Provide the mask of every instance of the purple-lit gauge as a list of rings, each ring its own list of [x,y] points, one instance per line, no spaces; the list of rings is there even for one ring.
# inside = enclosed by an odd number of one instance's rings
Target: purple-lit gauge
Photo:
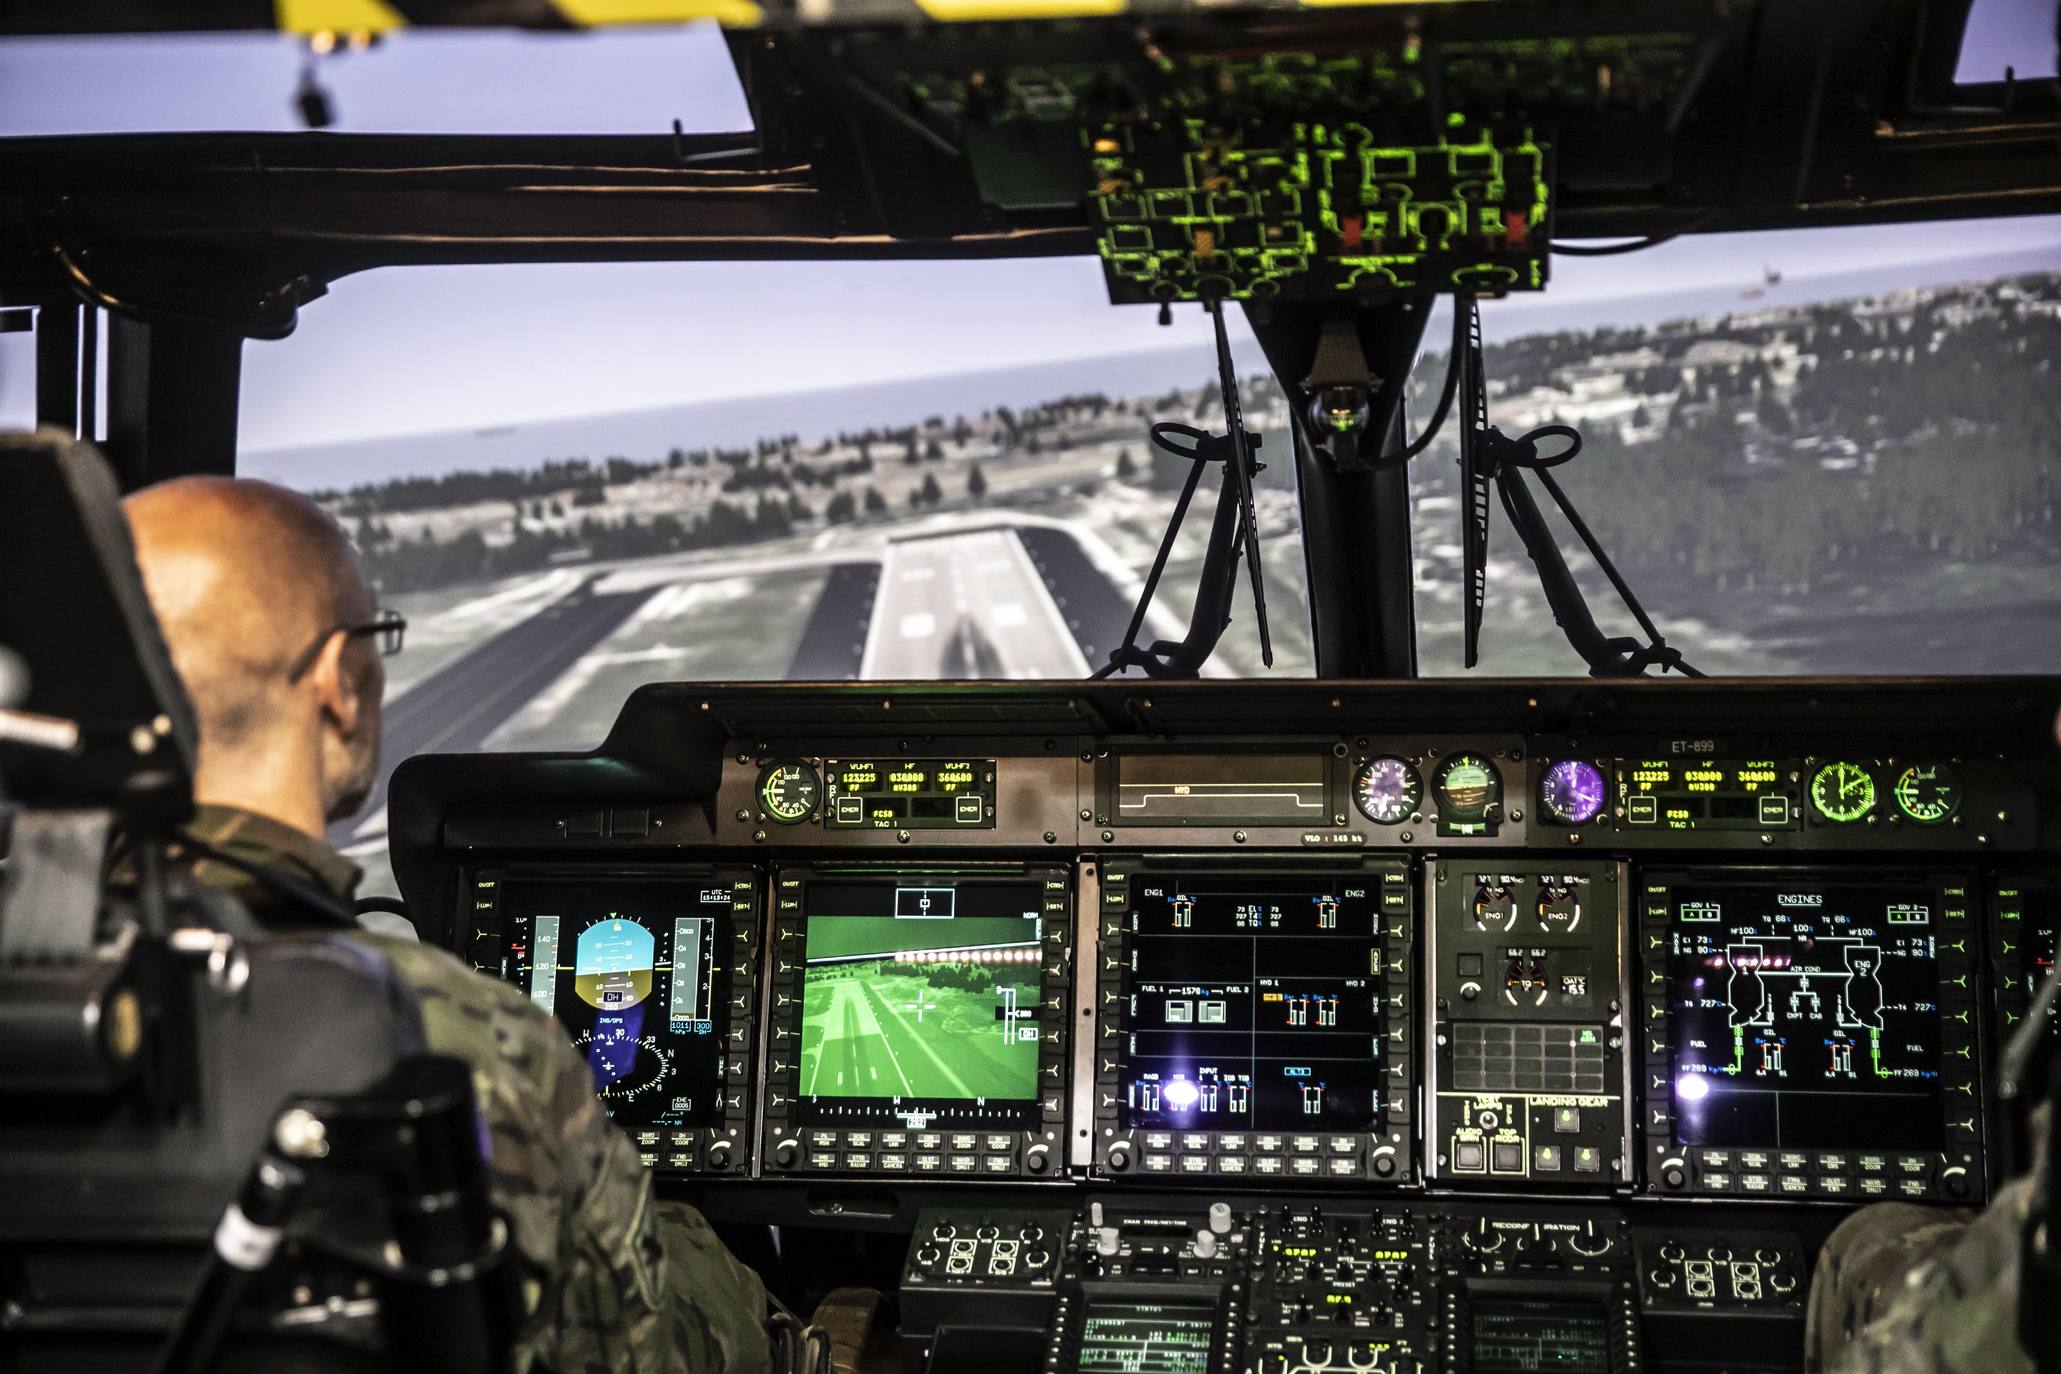
[[[1360,768],[1355,779],[1354,795],[1357,807],[1369,820],[1386,825],[1398,824],[1419,811],[1422,797],[1422,783],[1415,769],[1401,758],[1385,756],[1373,759]]]
[[[1570,825],[1587,824],[1602,811],[1607,795],[1606,779],[1600,769],[1587,761],[1570,759],[1555,763],[1546,773],[1541,785],[1541,799],[1549,814],[1558,822]]]

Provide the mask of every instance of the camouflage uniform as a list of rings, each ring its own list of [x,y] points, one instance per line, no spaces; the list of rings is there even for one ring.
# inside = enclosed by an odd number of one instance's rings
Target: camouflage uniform
[[[1886,1202],[1850,1215],[1825,1242],[1812,1288],[1806,1339],[1806,1369],[1820,1374],[2032,1374],[2034,1363],[2017,1339],[2022,1234],[2034,1206],[2045,1204],[2044,1166],[2031,1176],[2012,1180],[1980,1215]],[[2045,1118],[2035,1118],[2035,1159],[2045,1160]]]
[[[695,1208],[657,1201],[650,1178],[625,1135],[611,1124],[595,1096],[591,1076],[560,1025],[511,986],[476,973],[446,952],[404,940],[364,934],[417,993],[430,1049],[468,1062],[490,1139],[492,1195],[509,1216],[517,1246],[530,1263],[524,1289],[528,1313],[514,1368],[614,1374],[683,1371],[758,1374],[770,1367],[765,1290],[757,1274],[732,1256]],[[187,832],[226,854],[318,885],[346,904],[359,876],[355,867],[325,844],[269,818],[227,808],[203,807]],[[193,870],[201,880],[230,889],[269,925],[306,927],[310,918],[281,896],[224,864],[202,860]]]

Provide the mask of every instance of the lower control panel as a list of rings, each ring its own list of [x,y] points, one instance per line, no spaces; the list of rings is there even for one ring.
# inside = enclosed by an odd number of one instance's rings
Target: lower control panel
[[[1091,1202],[1077,1210],[934,1209],[921,1214],[903,1276],[904,1335],[909,1374],[940,1368],[948,1336],[957,1350],[1043,1342],[1043,1370],[1186,1374],[1321,1374],[1327,1371],[1427,1374],[1553,1369],[1635,1374],[1649,1366],[1649,1350],[1692,1365],[1719,1348],[1729,1370],[1785,1369],[1800,1351],[1807,1266],[1799,1236],[1769,1230],[1634,1224],[1615,1211],[1554,1205],[1520,1210],[1439,1203],[1284,1204],[1270,1200],[1130,1199]]]

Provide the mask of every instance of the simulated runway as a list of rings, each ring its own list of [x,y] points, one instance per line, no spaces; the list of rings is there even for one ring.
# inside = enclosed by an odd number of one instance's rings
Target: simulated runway
[[[1064,615],[1013,528],[992,528],[892,543],[887,550],[862,659],[860,677],[869,680],[971,678],[1049,679],[1085,677],[1089,666]]]
[[[805,994],[802,1093],[826,1097],[887,1097],[1020,1100],[1036,1095],[1037,1042],[1014,1042],[994,1011],[1002,992],[994,986],[977,991],[934,987],[922,978],[865,972],[825,977],[821,969],[811,969]]]

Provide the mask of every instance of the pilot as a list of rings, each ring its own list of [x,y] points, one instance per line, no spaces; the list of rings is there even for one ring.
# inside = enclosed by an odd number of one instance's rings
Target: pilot
[[[269,929],[348,927],[357,869],[322,840],[326,821],[352,815],[367,797],[377,763],[384,668],[368,633],[375,607],[344,531],[314,503],[284,489],[250,480],[195,476],[148,487],[125,502],[144,583],[201,724],[195,784],[196,877],[235,890]],[[588,1071],[559,1025],[511,986],[475,972],[448,954],[416,943],[360,933],[379,947],[419,995],[430,1047],[470,1063],[487,1130],[493,1191],[530,1266],[523,1290],[528,1309],[514,1367],[593,1371],[760,1371],[770,1366],[766,1294],[758,1275],[734,1258],[692,1207],[661,1206],[631,1144],[599,1107]]]

